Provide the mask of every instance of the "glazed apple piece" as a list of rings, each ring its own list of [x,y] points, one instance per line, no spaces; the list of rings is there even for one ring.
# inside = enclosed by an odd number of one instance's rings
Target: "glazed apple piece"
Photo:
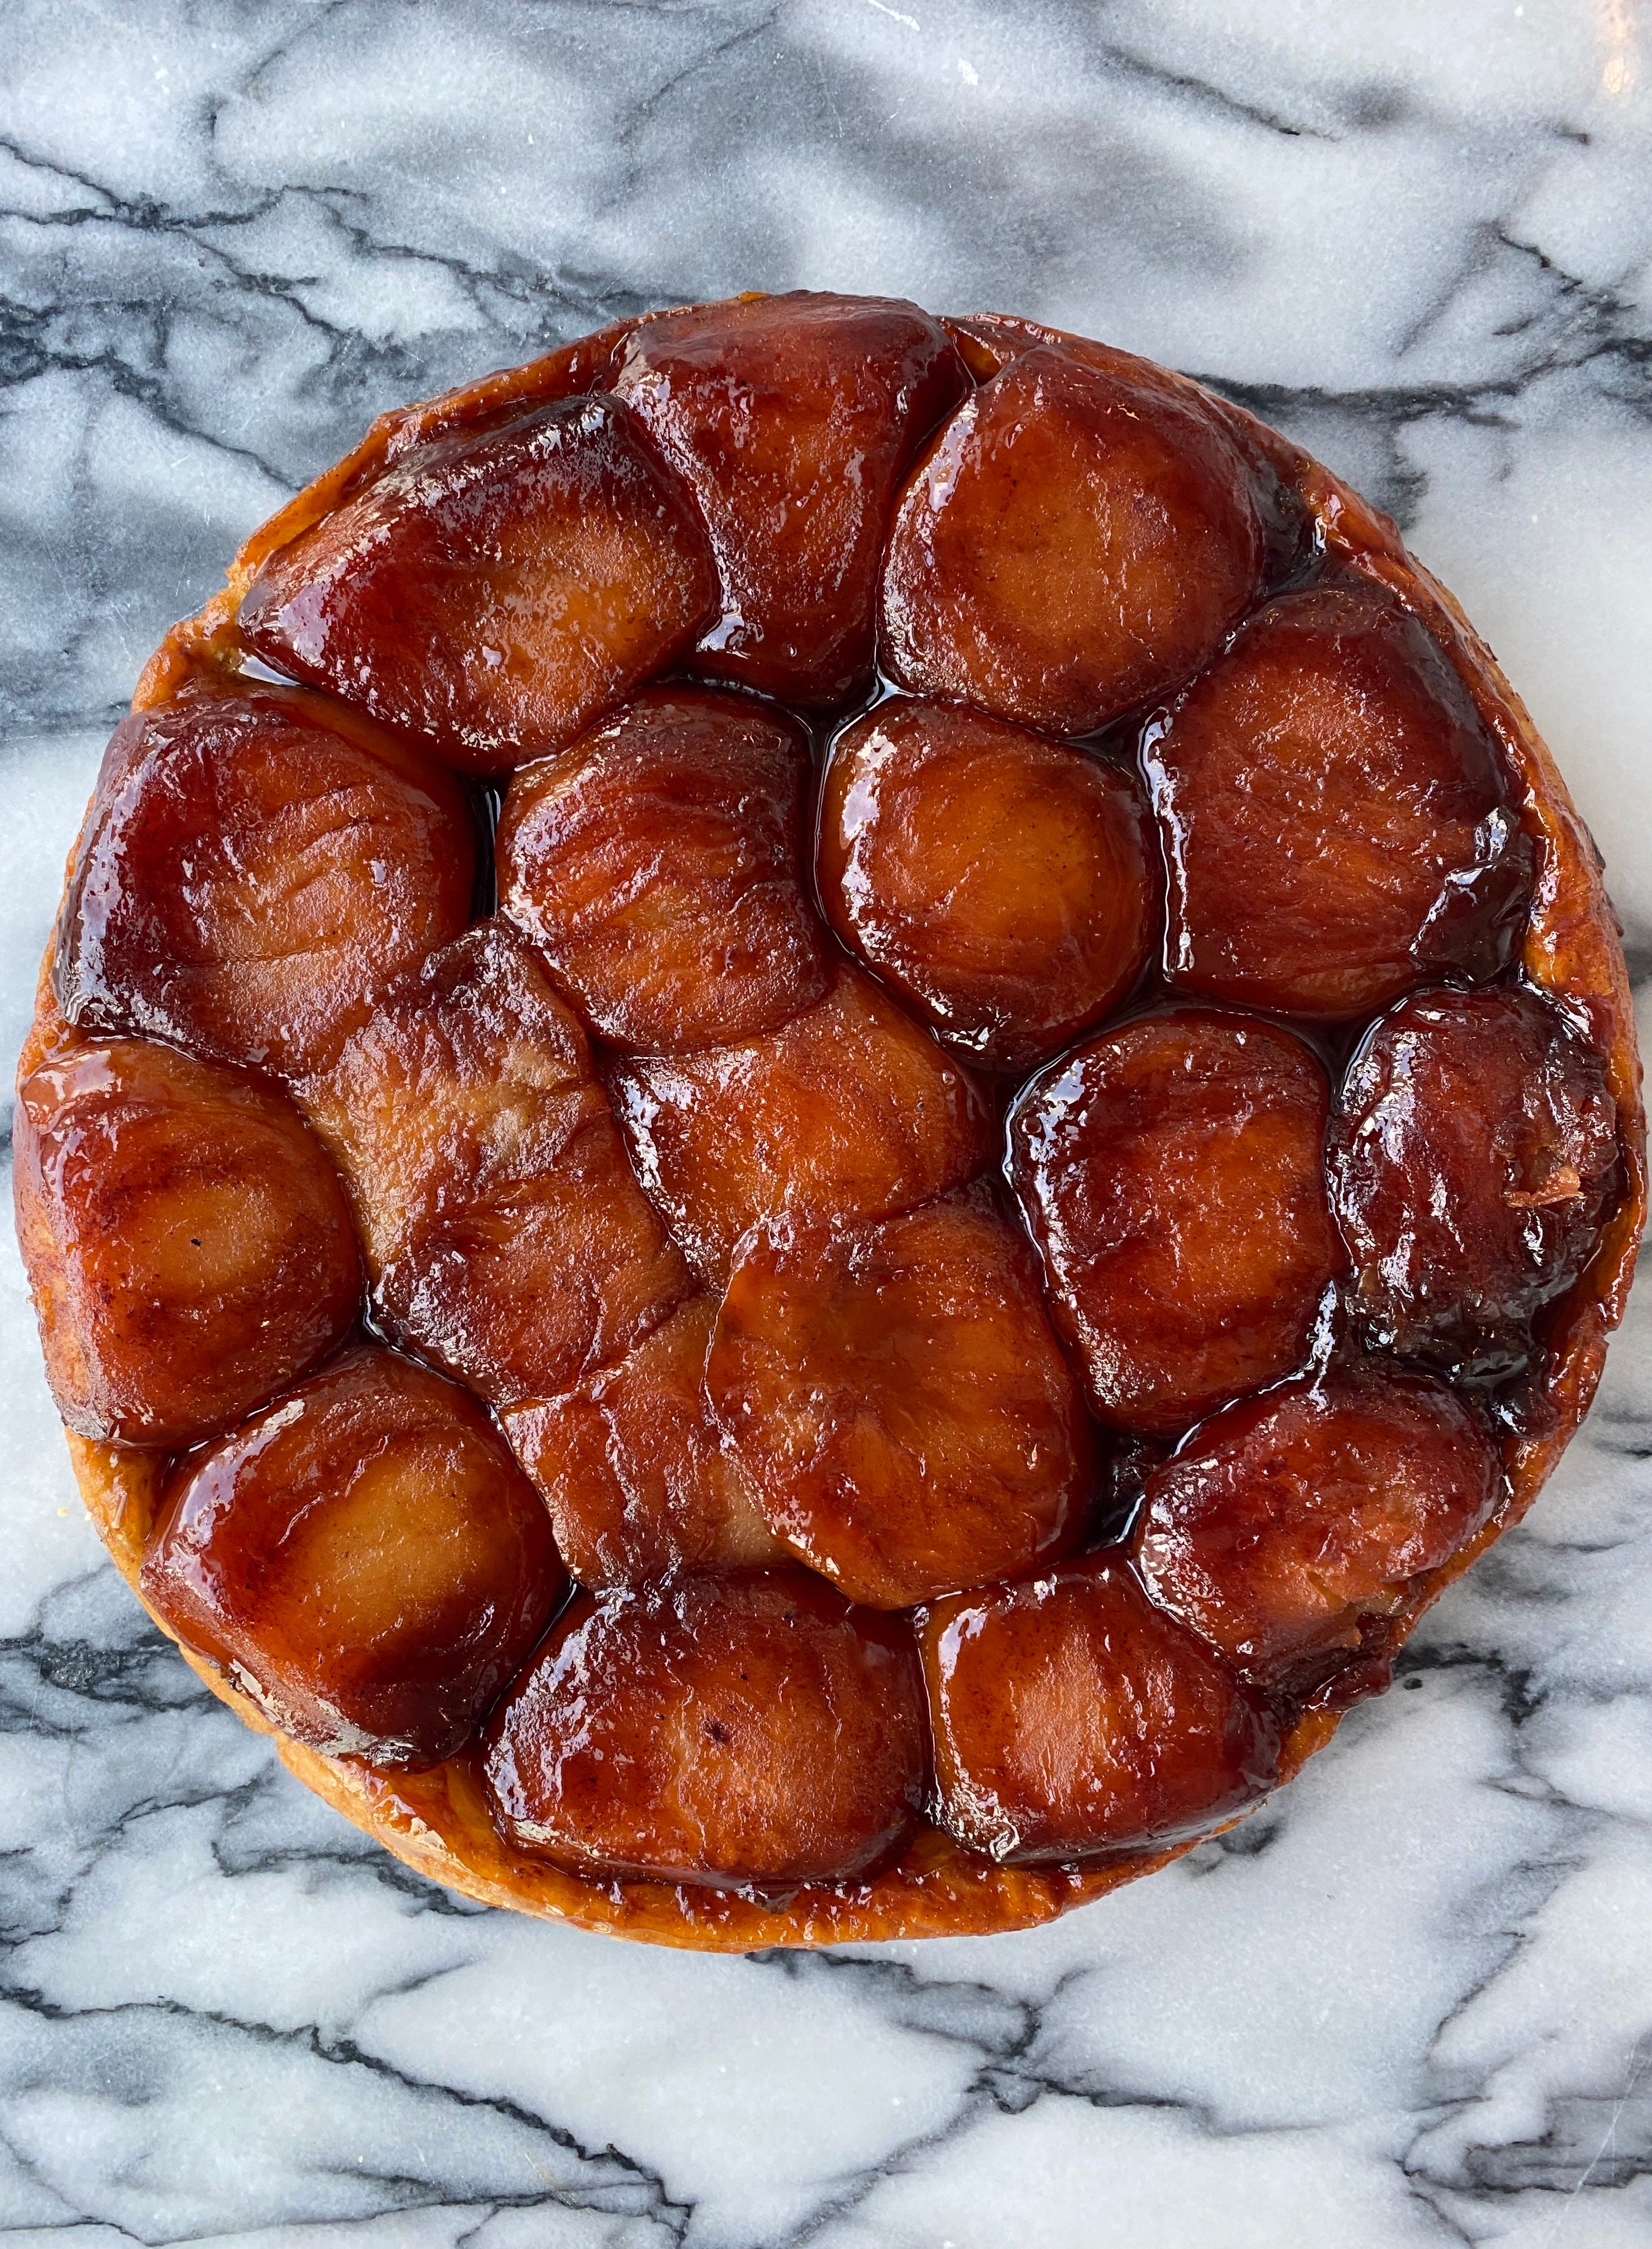
[[[506,1436],[549,1506],[560,1551],[575,1578],[593,1586],[642,1583],[686,1570],[764,1565],[788,1558],[764,1522],[751,1481],[717,1429],[706,1393],[705,1372],[716,1310],[715,1299],[703,1294],[689,1300],[616,1365],[595,1372],[561,1397],[507,1409],[501,1417]]]
[[[1184,1008],[1146,1015],[1098,1035],[1033,1080],[1011,1111],[1009,1172],[1022,1212],[1044,1262],[1056,1326],[1084,1369],[1091,1409],[1105,1422],[1153,1434],[1181,1430],[1222,1401],[1301,1365],[1326,1290],[1342,1262],[1322,1174],[1330,1090],[1321,1063],[1303,1042],[1282,1028],[1243,1015]]]
[[[900,684],[919,692],[966,701],[999,717],[1056,733],[1085,734],[1183,680],[1208,659],[1260,593],[1268,556],[1253,468],[1216,414],[1160,387],[1086,363],[1052,344],[1021,354],[964,402],[912,471],[896,510],[881,586],[885,666]]]
[[[1532,1320],[1585,1269],[1618,1177],[1618,1126],[1601,1058],[1534,992],[1509,989],[1415,994],[1374,1028],[1353,1059],[1339,1100],[1330,1157],[1333,1207],[1355,1270],[1353,1308],[1368,1343],[1432,1363],[1458,1378],[1508,1375],[1522,1367],[1532,1351]]]
[[[427,1766],[459,1750],[533,1648],[566,1586],[545,1507],[481,1408],[458,1386],[385,1349],[356,1347],[176,1471],[141,1565],[142,1598],[185,1645],[222,1666],[285,1734],[325,1751],[387,1766]]]
[[[692,490],[710,532],[720,582],[720,614],[699,643],[697,667],[782,699],[819,708],[840,704],[871,677],[878,561],[897,481],[917,444],[968,386],[962,365],[938,323],[908,301],[797,292],[674,312],[640,322],[619,351],[614,385]]]
[[[903,698],[885,702],[836,737],[826,770],[820,820],[818,868],[822,903],[838,937],[911,1003],[952,1046],[997,1069],[1024,1069],[1050,1055],[1124,998],[1143,967],[1155,929],[1157,901],[1145,815],[1132,783],[1104,760],[956,705]]]
[[[604,395],[559,400],[500,427],[450,436],[409,450],[363,488],[268,561],[242,602],[238,622],[243,639],[271,664],[334,693],[465,770],[495,774],[561,745],[692,643],[715,608],[716,573],[693,503],[620,403]]]
[[[501,1406],[554,1395],[624,1351],[691,1292],[687,1270],[637,1182],[582,1031],[524,938],[497,918],[467,932],[389,995],[329,1070],[302,1088],[306,1111],[337,1161],[356,1208],[377,1305],[387,1328]]]
[[[801,1219],[877,1216],[924,1201],[974,1176],[991,1158],[994,1132],[987,1107],[967,1074],[858,970],[841,967],[824,999],[775,1032],[745,1042],[670,1059],[638,1058],[617,1066],[609,1084],[642,1178],[691,1260],[708,1283],[725,1283],[740,1237],[761,1219],[784,1212]]]
[[[891,1609],[1030,1568],[1075,1538],[1090,1492],[1092,1460],[1081,1399],[1042,1310],[1035,1261],[1023,1236],[978,1191],[891,1219],[853,1226],[772,1221],[744,1242],[719,1312],[706,1376],[713,1410],[753,1481],[768,1527],[856,1602]]]
[[[86,1029],[154,1035],[207,1056],[293,1076],[321,1065],[389,981],[465,926],[474,885],[476,829],[461,787],[443,770],[307,691],[201,684],[118,726],[106,753],[59,916],[53,965],[56,995],[67,1020]]]
[[[1159,1847],[1213,1828],[1265,1792],[1277,1778],[1279,1743],[1275,1721],[1189,1632],[1156,1609],[1119,1563],[1092,1556],[1030,1580],[951,1596],[920,1613],[919,1635],[933,1733],[936,1781],[943,1824],[967,1847],[1008,1864],[1071,1860]]]
[[[1137,1537],[1137,1562],[1149,1591],[1249,1680],[1300,1687],[1363,1650],[1369,1628],[1392,1613],[1417,1574],[1438,1567],[1486,1522],[1504,1488],[1497,1450],[1469,1410],[1448,1388],[1427,1378],[1357,1362],[1293,1380],[1216,1413],[1148,1478]]]
[[[1367,1014],[1441,971],[1483,980],[1511,959],[1529,899],[1532,849],[1509,801],[1499,756],[1460,678],[1421,624],[1383,589],[1351,580],[1280,595],[1260,611],[1166,717],[1148,726],[1143,752],[1169,870],[1167,966],[1175,984],[1204,995],[1326,1020]]]
[[[855,1609],[808,1572],[792,1568],[725,1577],[686,1577],[667,1585],[578,1597],[491,1726],[485,1771],[496,1820],[507,1843],[580,1871],[769,1891],[864,1875],[891,1854],[912,1826],[925,1778],[925,1735],[917,1661],[906,1621]]]
[[[807,739],[793,720],[752,700],[685,689],[656,690],[602,722],[567,750],[517,773],[506,798],[495,848],[501,904],[542,949],[594,1032],[628,1048],[671,1053],[769,1031],[823,995],[828,979],[822,934],[800,884],[801,836],[809,767]]]
[[[120,1040],[81,1045],[35,1069],[19,1086],[15,1125],[15,1184],[19,1235],[40,1321],[49,1380],[63,1420],[83,1435],[161,1448],[191,1445],[261,1404],[334,1346],[354,1324],[362,1301],[360,1259],[345,1198],[325,1152],[284,1098],[245,1073],[144,1041]]]

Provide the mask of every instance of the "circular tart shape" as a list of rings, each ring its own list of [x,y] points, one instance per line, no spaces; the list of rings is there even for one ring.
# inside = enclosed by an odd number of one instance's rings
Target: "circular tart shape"
[[[1354,1365],[1299,1379],[1228,1407],[1204,1424],[1147,1480],[1136,1556],[1147,1590],[1249,1679],[1276,1682],[1306,1660],[1359,1647],[1367,1626],[1395,1610],[1411,1579],[1444,1562],[1483,1524],[1503,1489],[1497,1448],[1465,1406],[1445,1386],[1423,1376]]]
[[[1270,1787],[1280,1761],[1277,1723],[1189,1633],[1153,1606],[1118,1561],[1102,1555],[1070,1564],[1053,1574],[935,1602],[920,1618],[919,1640],[934,1735],[936,1776],[943,1821],[964,1845],[1004,1863],[1034,1863],[1133,1851],[1209,1829]]]
[[[995,315],[940,324],[900,303],[798,296],[630,321],[381,423],[250,540],[221,596],[169,635],[146,670],[83,836],[25,1055],[15,1185],[48,1362],[70,1414],[112,1368],[162,1415],[227,1360],[250,1393],[144,1445],[71,1432],[69,1450],[100,1535],[203,1677],[317,1791],[416,1867],[476,1898],[657,1941],[732,1949],[997,1929],[1044,1920],[1167,1860],[1298,1769],[1452,1578],[1528,1506],[1588,1406],[1645,1213],[1644,1133],[1626,973],[1597,858],[1527,718],[1456,609],[1358,496],[1240,410],[1128,354]],[[197,1119],[176,1173],[59,1094],[121,1044],[159,1086],[216,1070],[245,1101],[155,1100]],[[236,1171],[210,1240],[246,1283],[218,1294],[210,1339],[151,1346],[198,1281],[209,1234],[177,1214],[190,1166],[240,1148],[256,1112],[280,1152]],[[1328,1150],[1352,1268],[1330,1214],[1324,1054],[1354,1055]],[[355,1222],[375,1331],[427,1362],[338,1331],[361,1308],[341,1196]],[[930,1663],[927,1706],[908,1618],[843,1599],[826,1573],[914,1608]],[[820,717],[821,796],[775,688]],[[503,836],[476,866],[496,796],[459,776],[510,774]],[[121,1261],[180,1253],[145,1308]],[[560,1536],[585,1589],[561,1625]],[[330,1241],[287,1257],[331,1194]],[[870,672],[880,587],[887,676]]]
[[[1329,1159],[1335,1210],[1355,1271],[1353,1309],[1367,1342],[1462,1377],[1505,1376],[1527,1364],[1534,1317],[1577,1280],[1593,1250],[1603,1212],[1619,1180],[1618,1133],[1601,1059],[1545,1001],[1517,987],[1415,995],[1374,1028],[1353,1062],[1340,1097]]]
[[[915,1821],[924,1780],[924,1733],[918,1666],[906,1622],[855,1609],[808,1572],[784,1569],[578,1597],[494,1719],[486,1753],[486,1784],[503,1831],[516,1847],[607,1875],[616,1870],[676,1882],[774,1889],[859,1877],[889,1857]]]
[[[899,684],[920,692],[967,701],[992,714],[1052,732],[1087,734],[1180,681],[1204,662],[1261,591],[1267,550],[1252,470],[1221,420],[1197,398],[1134,382],[1050,345],[1029,349],[967,399],[919,463],[897,506],[884,574],[881,600],[886,665]]]
[[[839,705],[871,676],[876,588],[886,524],[897,480],[916,444],[968,386],[963,363],[939,323],[911,303],[796,292],[661,314],[640,323],[617,352],[614,386],[694,492],[716,554],[721,611],[700,642],[694,662],[706,671],[809,708]]]
[[[162,1038],[200,1054],[293,1076],[321,1065],[389,981],[466,925],[474,884],[475,829],[460,787],[442,767],[411,754],[337,706],[287,689],[192,684],[172,702],[122,720],[106,751],[60,915],[54,964],[56,996],[68,1021],[89,1030],[132,1032]]]
[[[823,906],[836,934],[957,1049],[995,1069],[1022,1069],[1042,1060],[1119,1001],[1137,980],[1156,933],[1157,900],[1144,812],[1132,783],[1106,761],[959,706],[905,698],[885,702],[836,737],[824,775],[817,868]]]
[[[1042,1312],[1033,1259],[1023,1237],[977,1195],[856,1228],[774,1221],[747,1239],[724,1296],[706,1375],[715,1414],[754,1483],[759,1505],[773,1532],[853,1599],[891,1609],[1034,1567],[1074,1532],[1087,1490],[1091,1452],[1078,1393]]]
[[[515,774],[505,800],[495,849],[501,904],[543,951],[593,1032],[624,1048],[671,1053],[769,1032],[823,994],[829,980],[820,929],[800,884],[803,795],[809,781],[808,741],[800,726],[752,700],[679,689],[650,692],[602,722],[565,751]]]
[[[1203,995],[1326,1021],[1366,1014],[1443,971],[1482,980],[1507,966],[1529,901],[1533,855],[1512,808],[1497,752],[1463,682],[1421,623],[1383,588],[1348,581],[1291,591],[1265,604],[1165,718],[1149,722],[1143,752],[1170,873],[1166,966],[1176,985]]]
[[[244,1073],[144,1041],[84,1043],[31,1072],[19,1086],[14,1134],[19,1235],[41,1310],[49,1382],[65,1423],[86,1435],[164,1448],[184,1447],[216,1433],[273,1394],[338,1343],[356,1321],[361,1268],[348,1206],[323,1151],[285,1099]]]
[[[1270,1381],[1299,1365],[1341,1256],[1326,1202],[1322,1159],[1330,1097],[1323,1066],[1292,1033],[1250,1016],[1186,1008],[1146,1015],[1094,1038],[1030,1083],[1011,1114],[1009,1171],[1026,1221],[1043,1258],[1056,1327],[1083,1367],[1091,1408],[1104,1422],[1150,1433],[1174,1434],[1232,1396]]]
[[[640,1058],[615,1069],[609,1084],[641,1177],[698,1271],[719,1288],[726,1280],[740,1238],[763,1218],[781,1214],[827,1221],[878,1215],[917,1204],[971,1179],[990,1159],[994,1132],[986,1104],[967,1073],[862,973],[841,967],[825,998],[770,1035],[668,1061]]]
[[[692,642],[714,605],[716,578],[704,531],[689,499],[620,403],[600,395],[560,400],[499,428],[454,436],[416,448],[269,559],[239,605],[238,630],[247,647],[284,672],[322,687],[471,772],[500,773],[564,741]]]
[[[199,1456],[184,1463],[162,1510],[141,1572],[144,1599],[184,1642],[224,1664],[274,1722],[297,1740],[391,1766],[433,1764],[463,1745],[540,1635],[566,1585],[544,1506],[480,1408],[459,1388],[390,1351],[367,1345],[352,1351]]]

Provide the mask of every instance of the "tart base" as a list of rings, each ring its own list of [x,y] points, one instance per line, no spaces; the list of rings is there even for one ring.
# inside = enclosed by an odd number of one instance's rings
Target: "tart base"
[[[625,1937],[690,1949],[726,1951],[997,1932],[1040,1924],[1180,1857],[1201,1837],[1160,1851],[1075,1869],[1000,1867],[965,1852],[937,1829],[924,1829],[898,1861],[871,1881],[834,1888],[802,1887],[782,1902],[693,1886],[616,1880],[602,1884],[507,1849],[488,1816],[475,1758],[466,1754],[423,1773],[380,1773],[354,1759],[329,1757],[280,1735],[257,1705],[217,1665],[176,1642],[202,1681],[254,1731],[274,1735],[281,1760],[298,1779],[416,1872],[479,1902]],[[163,1476],[160,1460],[65,1433],[72,1462],[88,1513],[134,1594],[144,1542]],[[1335,1730],[1333,1713],[1309,1712],[1291,1732],[1281,1765],[1286,1778]],[[152,1620],[176,1641],[176,1636],[151,1609]]]

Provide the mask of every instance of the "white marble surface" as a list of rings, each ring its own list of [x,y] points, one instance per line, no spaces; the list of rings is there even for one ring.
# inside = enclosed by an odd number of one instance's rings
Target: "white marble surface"
[[[108,726],[164,625],[210,591],[236,540],[386,404],[520,355],[629,306],[796,283],[906,292],[942,310],[989,306],[1050,317],[1208,375],[1280,421],[1393,509],[1490,636],[1549,734],[1605,847],[1639,966],[1652,973],[1652,17],[1645,0],[7,0],[0,49],[0,1046],[16,1049],[65,850]],[[472,1910],[403,1873],[295,1786],[144,1626],[77,1511],[9,1245],[0,1333],[6,1420],[0,1579],[0,2221],[9,2241],[505,2249],[1410,2249],[1445,2243],[1619,2249],[1652,2238],[1652,1316],[1620,1338],[1598,1409],[1532,1520],[1435,1612],[1395,1688],[1232,1841],[1039,1935],[803,1958],[675,1956]]]

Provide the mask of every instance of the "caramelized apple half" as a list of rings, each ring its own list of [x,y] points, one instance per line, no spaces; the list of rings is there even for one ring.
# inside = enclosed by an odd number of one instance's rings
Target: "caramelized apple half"
[[[1301,1687],[1362,1648],[1367,1627],[1394,1609],[1409,1580],[1442,1563],[1485,1523],[1504,1487],[1497,1450],[1467,1406],[1444,1386],[1423,1377],[1355,1362],[1296,1379],[1225,1408],[1202,1425],[1147,1480],[1137,1545],[1138,1564],[1150,1592],[1249,1679]]]
[[[490,1733],[485,1772],[496,1819],[512,1845],[577,1869],[772,1892],[864,1875],[891,1856],[914,1823],[926,1767],[921,1687],[907,1622],[854,1608],[808,1572],[784,1569],[730,1577],[686,1577],[667,1585],[578,1597],[499,1710]]]
[[[539,945],[594,1032],[623,1047],[669,1053],[727,1042],[773,1029],[823,995],[829,980],[821,932],[801,884],[802,829],[809,771],[807,739],[795,722],[755,701],[683,689],[652,691],[601,723],[566,751],[518,772],[507,792],[495,849],[501,904]]]
[[[524,938],[499,918],[477,925],[396,989],[347,1045],[336,1066],[303,1088],[308,1114],[337,1159],[357,1212],[380,1313],[388,1329],[502,1406],[553,1395],[623,1351],[691,1292],[687,1270],[637,1182],[581,1028]]]
[[[238,623],[243,640],[272,666],[334,693],[455,766],[482,774],[501,773],[565,741],[692,643],[714,609],[716,578],[705,533],[688,495],[618,401],[599,395],[557,400],[502,426],[463,432],[408,449],[364,488],[269,559],[241,603]]]
[[[1260,593],[1268,553],[1253,470],[1222,421],[1199,403],[1042,344],[1015,359],[964,402],[913,470],[896,510],[881,583],[885,664],[902,685],[1057,734],[1086,734],[1184,679],[1203,664]]]
[[[820,816],[818,870],[823,906],[837,935],[958,1050],[999,1069],[1028,1069],[1118,1004],[1138,978],[1156,932],[1157,897],[1144,811],[1132,781],[1105,760],[960,707],[911,698],[886,700],[836,737],[826,770]]]
[[[1056,1325],[1084,1368],[1091,1408],[1107,1423],[1150,1433],[1174,1434],[1227,1399],[1281,1376],[1304,1362],[1315,1322],[1342,1258],[1327,1205],[1322,1160],[1330,1094],[1323,1065],[1299,1037],[1256,1018],[1200,1009],[1155,1012],[1097,1035],[1030,1083],[1011,1114],[1010,1173],[1026,1221],[1044,1259]]]
[[[1336,1215],[1355,1268],[1354,1310],[1368,1342],[1462,1377],[1507,1376],[1526,1365],[1534,1317],[1578,1278],[1593,1250],[1603,1211],[1618,1181],[1618,1127],[1600,1057],[1534,992],[1509,989],[1415,994],[1374,1028],[1352,1063],[1339,1104],[1331,1163]]]
[[[473,891],[476,832],[463,792],[448,774],[314,695],[272,687],[194,685],[167,704],[122,720],[107,750],[59,917],[53,970],[57,1000],[69,1021],[85,1028],[155,1035],[207,1056],[296,1076],[322,1065],[392,980],[465,927]]]
[[[35,1069],[19,1086],[15,1129],[15,1187],[20,1238],[40,1312],[49,1381],[64,1421],[84,1435],[169,1449],[210,1436],[273,1394],[334,1345],[354,1324],[361,1303],[361,1269],[348,1207],[325,1151],[276,1090],[245,1073],[143,1041],[117,1040],[81,1045]]]
[[[1035,1262],[1024,1238],[979,1191],[882,1221],[849,1226],[780,1220],[754,1231],[744,1242],[718,1317],[706,1379],[716,1415],[755,1486],[759,1506],[774,1532],[853,1599],[888,1609],[1028,1569],[1073,1538],[1090,1494],[1091,1448],[1081,1400],[1040,1305]]]
[[[700,641],[695,664],[706,672],[812,708],[840,705],[871,676],[878,569],[896,482],[918,443],[968,386],[963,366],[940,325],[910,302],[798,292],[673,312],[639,322],[619,349],[614,386],[692,490],[710,533],[720,584],[720,614]]]
[[[1118,1559],[1097,1555],[1038,1577],[939,1600],[920,1615],[919,1638],[934,1738],[935,1771],[942,1821],[964,1846],[1009,1864],[1072,1860],[1147,1849],[1210,1830],[1268,1790],[1277,1775],[1280,1737],[1273,1717],[1190,1633],[1153,1605]]]
[[[858,970],[840,967],[825,998],[775,1032],[744,1042],[669,1059],[638,1058],[615,1068],[609,1081],[641,1176],[699,1272],[719,1288],[726,1280],[739,1239],[763,1217],[785,1213],[802,1220],[873,1216],[921,1202],[974,1176],[991,1157],[991,1115],[970,1076]]]
[[[353,1350],[178,1469],[141,1566],[143,1598],[187,1645],[222,1665],[285,1733],[328,1752],[389,1766],[430,1765],[461,1749],[540,1638],[566,1585],[546,1508],[480,1407],[459,1387],[389,1351],[367,1345]]]
[[[1520,829],[1497,752],[1458,676],[1425,629],[1384,589],[1352,579],[1283,594],[1263,607],[1169,712],[1148,724],[1143,750],[1170,871],[1166,966],[1175,984],[1203,995],[1327,1021],[1367,1014],[1442,972],[1483,980],[1510,959],[1529,904],[1532,847]]]

